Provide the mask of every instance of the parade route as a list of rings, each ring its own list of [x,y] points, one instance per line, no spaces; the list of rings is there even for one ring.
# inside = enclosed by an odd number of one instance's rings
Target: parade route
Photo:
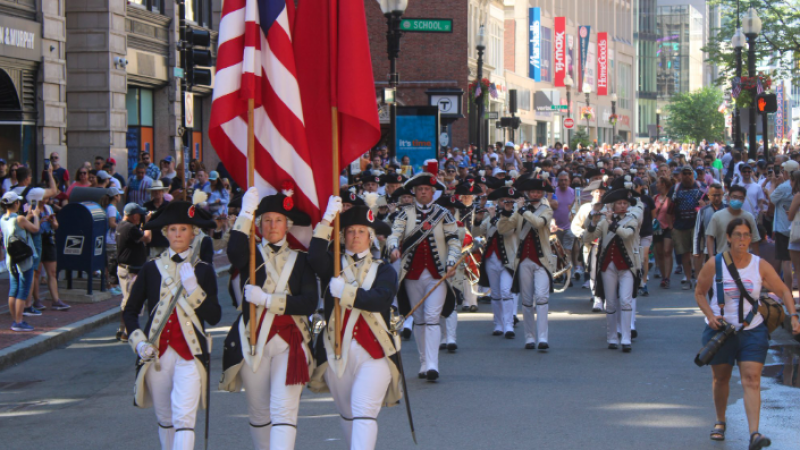
[[[458,352],[441,354],[441,378],[436,384],[417,379],[418,359],[414,341],[404,342],[403,353],[419,446],[413,446],[403,405],[383,409],[379,417],[379,449],[576,449],[746,449],[747,435],[739,381],[735,370],[729,409],[727,442],[717,444],[707,438],[714,419],[710,388],[710,369],[696,367],[692,360],[699,347],[702,318],[689,291],[652,289],[650,297],[639,298],[638,335],[631,354],[606,349],[604,316],[590,313],[589,291],[575,286],[564,293],[552,296],[550,352],[524,350],[520,324],[516,340],[491,336],[490,305],[481,304],[479,313],[459,313]],[[56,349],[0,373],[0,425],[4,438],[3,449],[83,449],[120,448],[154,448],[158,446],[153,409],[139,410],[132,406],[134,356],[128,346],[113,339],[117,324],[110,324]],[[224,289],[220,289],[224,315],[219,326],[211,328],[213,341],[210,449],[251,448],[244,394],[215,391],[220,374],[222,341],[236,314]],[[304,391],[301,401],[297,449],[345,449],[332,397]],[[773,449],[791,449],[800,439],[800,433],[793,424],[800,420],[800,410],[790,404],[799,392],[764,376],[762,383],[762,431],[773,439]],[[198,412],[196,448],[202,448],[203,413]],[[220,287],[227,285],[227,277],[221,277]]]

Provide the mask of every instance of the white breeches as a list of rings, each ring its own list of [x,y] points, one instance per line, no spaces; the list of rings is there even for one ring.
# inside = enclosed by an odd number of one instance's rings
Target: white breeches
[[[415,325],[414,330],[415,339],[420,355],[420,372],[426,372],[430,370],[438,370],[438,351],[441,335],[439,320],[445,303],[447,292],[445,282],[443,282],[432,292],[423,305],[416,310],[413,315]],[[420,276],[419,280],[405,280],[410,306],[413,307],[431,290],[438,280],[433,278],[426,268]]]
[[[547,271],[540,265],[528,259],[519,264],[518,270],[520,293],[520,300],[522,304],[526,343],[538,340],[539,343],[548,342],[548,310],[550,282]]]
[[[386,358],[374,359],[353,339],[350,345],[345,368],[341,378],[337,377],[330,364],[325,374],[325,379],[332,395],[337,411],[341,416],[341,424],[350,450],[370,450],[375,448],[377,440],[378,429],[377,418],[386,394],[391,378],[389,363]]]
[[[286,386],[286,379],[289,356],[289,345],[279,336],[275,334],[265,346],[263,356],[256,372],[245,362],[239,372],[245,389],[247,401],[251,435],[256,450],[271,450],[293,449],[295,445],[296,429],[300,397],[303,388],[302,384]]]
[[[492,307],[494,318],[494,330],[504,332],[513,331],[513,317],[516,311],[514,297],[511,292],[513,282],[513,278],[511,274],[496,255],[494,253],[486,262],[486,269],[491,291],[492,303]]]
[[[630,270],[626,269],[622,270],[618,270],[613,261],[602,274],[604,287],[605,298],[606,302],[605,307],[607,315],[607,343],[619,343],[627,345],[631,343],[631,323],[633,311],[632,306],[634,278]],[[617,331],[617,321],[615,314],[618,310],[620,311],[621,331],[621,342],[618,342]]]
[[[472,284],[467,280],[463,280],[461,283],[461,291],[463,295],[463,306],[477,306],[477,296],[473,289]]]
[[[170,346],[160,358],[161,371],[155,371],[155,365],[150,367],[145,375],[145,381],[153,399],[154,408],[159,425],[159,432],[162,450],[190,450],[194,448],[195,435],[194,431],[197,412],[201,396],[201,376],[194,360],[184,360]]]
[[[456,343],[457,323],[458,325],[457,313],[455,309],[449,317],[445,318],[440,316],[440,326],[444,327],[444,331],[441,335],[440,342],[441,344],[452,343]]]

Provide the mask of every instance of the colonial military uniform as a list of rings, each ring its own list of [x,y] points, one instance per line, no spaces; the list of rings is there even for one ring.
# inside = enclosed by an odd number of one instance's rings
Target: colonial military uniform
[[[604,299],[607,317],[607,340],[610,349],[617,349],[620,342],[617,336],[617,321],[615,315],[617,309],[621,309],[621,342],[624,352],[631,351],[631,332],[632,300],[636,295],[639,270],[638,252],[633,251],[639,224],[633,214],[628,213],[620,215],[615,214],[610,222],[603,216],[596,225],[590,221],[587,227],[589,239],[601,239],[595,266],[597,283],[596,284],[595,295]],[[624,188],[610,191],[603,196],[602,203],[611,204],[618,200],[628,200],[631,205],[636,203],[629,190]]]
[[[212,339],[205,334],[205,324],[215,325],[221,319],[221,310],[217,297],[216,275],[212,266],[199,260],[199,248],[195,245],[179,254],[169,249],[144,265],[133,285],[123,313],[131,347],[137,352],[134,405],[143,408],[153,405],[156,413],[162,450],[189,450],[194,448],[196,414],[199,406],[205,407],[208,400],[205,396]],[[172,201],[159,217],[145,224],[145,229],[159,229],[174,224],[186,224],[201,228],[211,228],[215,224],[199,218],[190,202]],[[144,328],[140,328],[138,316],[146,302],[149,311],[148,320]]]
[[[513,319],[516,312],[514,297],[511,291],[513,282],[513,274],[515,270],[515,257],[517,249],[517,234],[513,227],[508,227],[505,234],[498,232],[498,223],[504,215],[507,219],[513,215],[513,211],[506,211],[502,205],[498,204],[495,217],[486,217],[480,226],[481,235],[485,237],[487,244],[481,263],[479,285],[491,289],[491,302],[494,320],[494,326],[493,335],[505,335],[510,339],[516,337],[513,328]],[[504,198],[515,199],[521,197],[520,192],[510,187],[504,187],[494,191],[488,196],[488,200],[497,201]]]
[[[391,212],[385,221],[390,227],[393,225],[394,221],[401,212],[404,206],[413,204],[413,194],[403,187],[402,186],[396,189],[395,189],[390,199],[390,203],[397,205],[395,211]],[[412,333],[414,320],[412,315],[405,318],[402,334],[403,339],[409,340]],[[402,260],[399,259],[390,264],[399,274]],[[396,296],[393,306],[398,307]],[[386,245],[387,252],[388,254],[388,248]]]
[[[550,222],[554,213],[545,198],[537,205],[529,204],[519,209],[509,217],[502,216],[498,224],[498,232],[505,234],[512,230],[516,231],[518,238],[514,277],[511,292],[518,293],[522,304],[526,343],[524,348],[533,349],[537,340],[539,350],[549,349],[548,332],[549,295],[552,290],[552,274],[555,268],[555,255],[552,254],[550,246]],[[535,190],[553,193],[552,187],[543,180],[535,178],[519,179],[516,188],[522,191]],[[536,321],[534,325],[534,310]]]
[[[458,236],[456,220],[446,209],[432,202],[426,205],[416,204],[404,207],[395,220],[392,229],[392,235],[386,240],[390,252],[396,249],[401,251],[402,257],[398,298],[400,312],[405,316],[429,291],[433,290],[423,305],[414,312],[414,335],[420,355],[420,377],[427,377],[431,382],[439,377],[438,350],[441,334],[439,322],[440,316],[448,317],[455,308],[455,295],[449,282],[445,281],[433,289],[438,280],[446,276],[449,269],[454,266],[459,257],[462,243]],[[445,187],[438,181],[435,172],[422,172],[406,182],[405,189],[411,189],[424,184],[443,191]]]
[[[340,257],[344,287],[339,295],[342,314],[341,359],[335,359],[335,334],[337,318],[333,316],[334,302],[330,289],[326,289],[324,298],[327,326],[315,344],[315,356],[318,364],[309,386],[315,392],[331,392],[349,447],[353,449],[373,449],[376,445],[378,429],[377,418],[382,406],[394,406],[402,397],[400,378],[395,354],[400,351],[400,341],[389,330],[391,304],[397,288],[397,275],[393,268],[381,260],[374,259],[368,250],[358,255],[346,250]],[[328,249],[333,228],[320,223],[315,230],[309,249],[309,263],[317,274],[323,286],[328,286],[334,277],[334,256]],[[378,232],[388,232],[388,226],[375,218],[371,210],[364,206],[357,206],[341,214],[340,225],[344,230],[353,225],[367,226]]]
[[[475,226],[475,206],[474,202],[476,194],[480,193],[480,188],[475,185],[473,178],[458,184],[454,191],[455,196],[463,205],[456,210],[455,215],[457,221],[462,224],[466,234],[462,238],[469,241],[468,246],[466,243],[462,245],[462,253],[466,251],[470,253],[465,259],[462,265],[457,272],[454,286],[461,291],[463,300],[462,311],[478,312],[477,300],[477,296],[473,290],[473,286],[477,283],[479,275],[478,266],[475,262],[471,252],[473,251],[472,245],[473,233]]]
[[[250,253],[249,238],[253,219],[271,212],[284,215],[293,225],[306,226],[311,224],[310,217],[294,206],[292,197],[280,193],[265,197],[260,202],[254,216],[252,209],[259,195],[254,189],[252,199],[245,199],[242,213],[238,216],[230,237],[227,254],[232,266],[242,274],[241,289],[246,294],[242,312],[233,324],[225,341],[223,360],[223,374],[219,387],[222,391],[237,392],[244,386],[247,401],[251,437],[256,450],[294,449],[300,397],[303,388],[310,378],[310,371],[313,367],[313,357],[310,349],[311,335],[308,319],[314,312],[318,303],[318,292],[315,274],[309,265],[307,254],[289,248],[286,237],[273,245],[265,239],[256,246],[256,286],[250,288]],[[255,354],[250,343],[250,330],[256,323]],[[257,304],[255,322],[250,319],[250,302]],[[265,299],[263,303],[256,301],[257,296]]]
[[[453,354],[457,349],[457,328],[458,322],[457,309],[454,309],[452,314],[447,317],[440,317],[440,326],[444,328],[440,340],[440,350],[446,349]],[[457,303],[464,303],[468,292],[474,299],[474,294],[472,294],[471,286],[466,274],[466,258],[462,263],[457,266],[452,282],[454,288],[457,296]],[[463,222],[457,220],[456,222],[458,227],[457,231],[458,237],[462,243],[461,252],[470,252],[472,248],[472,236]],[[442,195],[435,203],[446,208],[450,211],[453,212],[463,209],[464,205],[460,202],[456,200],[456,196],[448,196]]]
[[[587,282],[591,292],[595,292],[596,282],[594,265],[596,258],[598,244],[596,239],[589,239],[586,231],[595,203],[591,202],[593,197],[589,196],[589,201],[580,206],[571,223],[571,231],[576,238],[580,240],[583,250],[583,258],[588,276]],[[590,193],[599,189],[604,190],[606,189],[601,180],[596,180],[589,184],[583,192]],[[593,308],[593,312],[601,312],[603,307],[601,298],[596,296],[592,296]],[[587,287],[586,283],[583,287]]]

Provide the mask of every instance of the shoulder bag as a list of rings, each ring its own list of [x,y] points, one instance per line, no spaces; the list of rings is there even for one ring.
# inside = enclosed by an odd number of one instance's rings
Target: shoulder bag
[[[780,326],[782,326],[785,319],[785,313],[782,305],[778,302],[768,296],[761,296],[758,301],[753,299],[743,285],[729,252],[724,252],[722,256],[730,274],[734,280],[741,294],[739,306],[739,322],[747,326],[752,322],[756,311],[761,314],[769,333],[773,332]],[[741,299],[745,299],[751,304],[752,308],[747,317],[743,319],[743,304]],[[720,305],[724,307],[724,299]],[[720,291],[718,286],[718,297]]]

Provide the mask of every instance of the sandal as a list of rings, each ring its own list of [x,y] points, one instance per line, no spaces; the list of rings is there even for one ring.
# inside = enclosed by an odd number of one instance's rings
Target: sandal
[[[718,421],[712,429],[710,433],[710,439],[716,441],[725,441],[726,422],[722,421]],[[720,426],[723,428],[716,428]]]
[[[749,450],[759,450],[763,448],[771,446],[771,440],[757,431],[751,434],[750,439]]]

